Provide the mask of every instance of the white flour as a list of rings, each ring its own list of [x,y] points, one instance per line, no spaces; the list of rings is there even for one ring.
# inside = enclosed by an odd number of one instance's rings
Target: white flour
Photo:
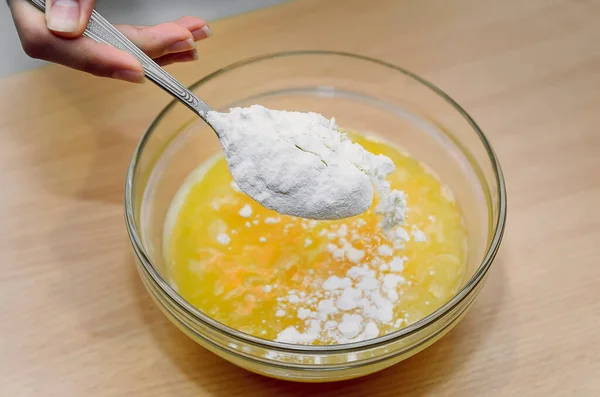
[[[277,305],[275,309],[282,316],[297,317],[299,326],[290,326],[278,332],[276,341],[297,344],[311,344],[317,341],[336,344],[357,342],[374,338],[380,335],[382,329],[399,329],[407,323],[408,317],[396,318],[394,312],[395,306],[411,283],[403,274],[408,257],[402,255],[402,246],[396,246],[410,240],[410,235],[403,227],[396,227],[394,235],[394,247],[381,243],[377,237],[369,232],[359,234],[359,238],[365,247],[371,250],[377,246],[376,255],[365,256],[363,251],[357,250],[347,238],[350,230],[355,230],[360,226],[360,218],[338,226],[332,225],[324,230],[327,237],[327,248],[335,262],[347,259],[354,262],[354,266],[341,275],[331,275],[327,278],[314,281],[313,288],[303,294],[298,294],[294,289],[277,298]],[[412,225],[413,234],[416,242],[426,242],[426,237],[424,233]],[[353,252],[361,252],[353,260],[351,256]]]
[[[354,342],[378,337],[382,325],[402,326],[403,319],[393,319],[394,303],[399,299],[398,286],[407,282],[402,275],[407,258],[393,255],[412,237],[403,227],[407,202],[404,192],[391,189],[386,177],[396,169],[393,163],[387,156],[372,154],[339,132],[334,119],[329,120],[317,113],[277,111],[255,105],[248,108],[234,108],[228,113],[209,112],[208,120],[219,134],[224,153],[236,187],[263,205],[280,213],[310,219],[341,219],[361,214],[371,206],[375,189],[381,199],[374,211],[382,217],[380,224],[385,236],[394,246],[383,244],[373,235],[348,235],[348,225],[341,225],[337,230],[321,230],[329,241],[326,248],[335,260],[349,260],[356,265],[342,278],[333,275],[323,282],[321,290],[309,295],[303,295],[291,290],[285,298],[278,298],[277,317],[295,316],[304,323],[303,332],[293,326],[280,331],[276,340],[290,343],[311,344],[320,336],[336,343]],[[378,244],[378,257],[367,259],[364,251],[354,247],[351,241],[354,237],[372,246]],[[416,241],[425,241],[425,235],[419,230],[414,229],[411,234]],[[249,217],[253,214],[250,206],[244,206],[238,214],[243,217]],[[223,234],[217,238],[221,244],[229,244],[229,236]],[[317,221],[305,221],[303,228],[313,228]],[[266,218],[264,224],[279,223],[279,218]],[[364,221],[359,219],[352,222],[354,228],[364,225]],[[305,239],[305,247],[312,245],[314,241]],[[265,286],[269,290],[277,287]]]
[[[387,156],[371,154],[358,144],[353,143],[338,131],[334,119],[330,120],[319,114],[270,110],[256,104],[247,108],[232,108],[229,113],[209,112],[207,119],[218,133],[230,171],[237,185],[245,193],[264,206],[282,214],[311,219],[341,219],[361,214],[371,206],[373,198],[373,185],[381,196],[381,200],[375,211],[383,216],[381,225],[386,233],[403,222],[406,205],[404,194],[399,191],[390,191],[390,185],[385,179],[396,167]]]

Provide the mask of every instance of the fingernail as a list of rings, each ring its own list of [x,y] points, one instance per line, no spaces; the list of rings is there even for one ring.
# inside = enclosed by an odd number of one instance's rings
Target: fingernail
[[[78,0],[46,0],[46,20],[48,29],[58,32],[68,32],[66,33],[74,32],[78,29],[80,21],[80,5]]]
[[[167,48],[167,52],[174,53],[188,51],[194,49],[195,49],[195,45],[194,41],[190,38],[187,38],[189,39],[179,41],[174,43]]]
[[[145,77],[144,73],[140,71],[130,70],[119,70],[112,74],[112,78],[134,83],[145,83]]]
[[[197,41],[212,36],[212,32],[209,26],[207,25],[206,25],[201,28],[195,30],[191,32],[195,41]]]
[[[194,50],[192,54],[191,53],[192,60],[199,60],[199,55],[197,51],[198,50]]]

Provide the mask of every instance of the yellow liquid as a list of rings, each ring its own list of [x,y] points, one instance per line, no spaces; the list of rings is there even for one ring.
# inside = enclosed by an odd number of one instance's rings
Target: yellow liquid
[[[466,235],[461,214],[448,189],[418,161],[384,142],[352,133],[350,138],[372,153],[387,155],[396,164],[396,171],[387,178],[393,189],[403,190],[407,195],[408,208],[404,228],[410,234],[416,230],[424,232],[427,241],[415,241],[414,236],[391,256],[381,255],[379,248],[382,244],[391,245],[383,236],[378,224],[381,217],[375,214],[377,196],[371,209],[359,216],[337,221],[313,221],[282,215],[263,207],[236,189],[223,156],[199,167],[181,188],[173,202],[165,225],[164,244],[168,276],[173,287],[190,303],[209,316],[231,327],[264,339],[276,340],[279,333],[290,326],[304,333],[309,327],[308,319],[298,318],[298,309],[317,311],[324,282],[333,275],[343,278],[357,263],[347,258],[336,258],[328,244],[340,245],[340,234],[356,249],[365,253],[357,265],[370,265],[380,277],[390,273],[387,264],[395,257],[404,258],[402,276],[406,281],[395,288],[398,298],[393,304],[393,322],[377,323],[380,336],[414,323],[434,311],[450,299],[460,288],[465,267]],[[323,330],[311,344],[334,344],[340,341]],[[241,216],[240,212],[247,204],[253,211],[249,217]],[[328,318],[341,321],[344,310]],[[296,297],[290,303],[290,294]]]

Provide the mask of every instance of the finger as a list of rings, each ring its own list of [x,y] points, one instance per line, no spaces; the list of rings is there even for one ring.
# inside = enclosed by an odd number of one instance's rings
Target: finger
[[[185,52],[195,49],[194,42],[211,36],[211,32],[207,22],[202,19],[195,17],[183,17],[171,23],[166,23],[155,26],[141,26],[121,25],[117,26],[121,31],[152,58],[157,58],[167,54]]]
[[[86,27],[95,4],[96,0],[46,0],[46,23],[49,30],[59,36],[67,38],[72,38],[81,36]]]
[[[169,65],[174,63],[194,61],[200,59],[196,50],[191,50],[189,51],[165,55],[161,57],[155,59],[155,62],[161,66]]]
[[[132,82],[144,82],[144,76],[142,67],[138,60],[127,53],[110,46],[98,43],[86,37],[80,37],[73,39],[66,39],[55,35],[48,30],[44,22],[44,15],[27,1],[12,1],[11,6],[17,30],[25,51],[31,57],[60,64],[99,76],[116,78]]]
[[[195,45],[192,34],[185,28],[175,23],[164,23],[159,25],[147,27],[139,27],[128,25],[120,25],[116,27],[122,32],[148,55],[152,58],[157,58],[166,54],[183,52],[195,49]]]
[[[195,41],[198,41],[208,37],[212,36],[211,30],[208,24],[205,20],[195,17],[187,16],[179,19],[175,21],[175,23],[187,29],[191,32],[193,37]]]

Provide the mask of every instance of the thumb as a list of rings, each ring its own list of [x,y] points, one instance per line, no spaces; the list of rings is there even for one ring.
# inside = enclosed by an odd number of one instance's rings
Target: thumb
[[[46,22],[48,29],[57,35],[68,38],[80,37],[86,27],[95,4],[95,0],[46,0]]]

